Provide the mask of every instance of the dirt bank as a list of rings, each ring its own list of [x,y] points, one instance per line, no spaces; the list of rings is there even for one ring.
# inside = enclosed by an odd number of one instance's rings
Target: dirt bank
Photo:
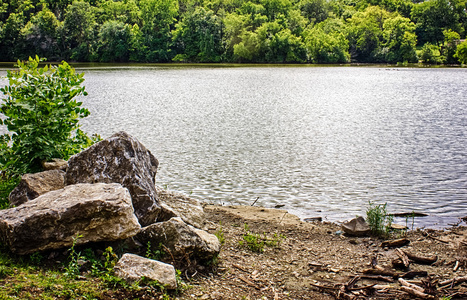
[[[216,269],[206,275],[197,274],[191,278],[191,288],[185,291],[178,299],[334,299],[338,297],[345,299],[356,297],[360,299],[407,299],[415,298],[402,290],[397,278],[410,271],[426,271],[426,275],[406,279],[419,285],[425,285],[425,291],[437,297],[450,296],[454,298],[467,296],[467,284],[455,282],[445,288],[440,288],[440,283],[444,281],[467,276],[467,229],[463,227],[455,227],[440,231],[429,230],[400,233],[393,238],[407,238],[410,243],[400,248],[382,248],[380,239],[369,237],[358,238],[345,236],[339,232],[340,226],[330,223],[307,223],[283,210],[244,206],[205,206],[208,221],[212,222],[209,228],[210,233],[222,232],[225,240]],[[267,234],[266,241],[281,241],[277,247],[264,246],[264,252],[254,252],[239,244],[246,232],[244,224],[248,224],[250,234]],[[392,261],[398,257],[396,249],[422,256],[437,256],[437,260],[432,266],[411,262],[408,268],[402,270],[393,268]],[[375,269],[374,265],[392,272],[394,276],[380,276],[378,280],[365,278],[364,270]],[[356,284],[349,282],[353,277]]]

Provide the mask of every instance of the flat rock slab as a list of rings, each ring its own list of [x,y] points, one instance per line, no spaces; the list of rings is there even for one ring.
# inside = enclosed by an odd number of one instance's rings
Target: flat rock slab
[[[180,217],[184,222],[197,228],[203,228],[205,219],[204,211],[199,201],[195,199],[189,197],[183,194],[165,190],[161,188],[156,186],[156,191],[159,199],[161,203],[162,211],[158,218],[158,222],[168,221],[173,217]]]
[[[87,149],[71,157],[68,162],[68,167],[65,179],[65,184],[68,185],[79,183],[119,183],[128,189],[131,195],[134,209],[139,221],[142,226],[146,226],[153,223],[156,219],[161,209],[155,188],[155,178],[158,166],[158,160],[138,141],[124,132],[119,132],[106,139],[101,141],[93,145]]]
[[[81,235],[76,244],[83,244],[88,242],[111,241],[128,238],[136,234],[141,227],[134,213],[129,192],[119,184],[99,184],[81,184],[68,186],[62,189],[47,193],[18,207],[4,210],[0,210],[0,241],[11,248],[12,252],[22,255],[39,251],[72,246],[74,237]]]
[[[21,181],[15,189],[13,189],[9,196],[10,205],[14,206],[18,206],[26,202],[34,199],[41,195],[54,190],[62,189],[64,186],[65,172],[60,170],[51,170],[32,174],[25,174],[21,177]]]
[[[177,289],[176,275],[174,267],[172,265],[146,258],[133,254],[125,253],[117,263],[114,268],[115,275],[123,279],[131,284],[144,278],[151,281],[156,281],[163,285],[167,289]]]

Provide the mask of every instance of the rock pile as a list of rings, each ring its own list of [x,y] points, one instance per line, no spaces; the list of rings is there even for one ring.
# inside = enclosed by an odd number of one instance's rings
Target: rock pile
[[[204,226],[204,212],[199,202],[183,195],[165,191],[155,186],[155,177],[159,162],[142,144],[125,132],[119,132],[70,158],[66,172],[59,170],[51,170],[33,174],[24,175],[19,185],[10,195],[10,203],[15,207],[0,211],[0,241],[9,247],[12,252],[22,255],[35,252],[69,247],[75,244],[129,240],[140,246],[163,247],[169,252],[172,259],[189,257],[193,261],[202,262],[212,260],[220,252],[220,244],[217,237],[200,229]],[[137,280],[143,277],[158,281],[170,288],[176,288],[174,267],[131,254],[125,254],[116,265],[115,274],[130,282]],[[56,167],[63,169],[63,163]]]

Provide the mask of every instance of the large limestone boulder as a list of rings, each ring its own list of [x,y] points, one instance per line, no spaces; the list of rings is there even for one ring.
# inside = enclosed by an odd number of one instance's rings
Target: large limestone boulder
[[[124,132],[118,132],[110,137],[95,144],[82,152],[71,157],[68,162],[68,167],[65,179],[65,184],[68,185],[79,183],[94,183],[98,182],[109,183],[115,182],[121,184],[129,190],[133,203],[136,215],[141,225],[144,226],[151,224],[155,221],[160,211],[160,207],[155,188],[155,177],[158,166],[158,160],[138,141]]]
[[[149,280],[158,282],[168,289],[176,289],[177,285],[175,269],[172,265],[146,258],[133,254],[125,253],[114,267],[114,272],[116,276],[121,278],[131,284],[144,278]]]
[[[64,187],[65,172],[58,170],[51,170],[32,174],[24,174],[22,177],[20,182],[16,188],[12,190],[9,196],[9,201],[12,206],[18,206],[26,202],[34,199],[50,191],[61,189]]]
[[[217,256],[220,250],[220,243],[216,236],[207,232],[186,224],[179,218],[173,218],[168,221],[153,224],[143,228],[141,230],[135,237],[135,239],[144,245],[150,244],[153,250],[157,250],[160,244],[162,244],[169,250],[171,255],[175,258],[185,258],[186,255],[199,261],[208,261]]]
[[[161,188],[156,186],[156,190],[162,209],[161,213],[158,218],[158,222],[168,221],[173,217],[180,217],[184,222],[197,228],[204,228],[205,217],[203,208],[198,200],[189,197],[183,194],[165,190]]]
[[[119,184],[80,184],[68,186],[63,189],[52,191],[22,205],[17,207],[0,211],[0,241],[10,247],[11,251],[21,255],[49,249],[54,249],[71,246],[75,237],[80,236],[76,244],[82,244],[90,242],[109,241],[124,239],[135,235],[141,227],[134,213],[129,192]]]

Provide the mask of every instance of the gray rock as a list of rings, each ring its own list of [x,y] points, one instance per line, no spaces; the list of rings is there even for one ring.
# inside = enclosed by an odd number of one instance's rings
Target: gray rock
[[[143,228],[141,230],[135,237],[141,244],[146,245],[149,241],[153,250],[157,250],[160,244],[162,244],[169,250],[171,255],[175,258],[185,258],[186,255],[199,261],[208,261],[217,256],[220,250],[220,243],[216,236],[207,232],[186,224],[179,218],[173,218],[168,221],[153,224]]]
[[[55,158],[50,161],[46,161],[42,162],[42,167],[43,165],[44,170],[61,170],[66,171],[68,164],[68,162],[62,159],[59,159]]]
[[[183,194],[174,192],[168,191],[156,186],[156,190],[158,198],[161,203],[162,211],[158,218],[158,222],[168,221],[173,217],[180,217],[184,222],[197,228],[203,228],[204,226],[205,218],[204,211],[199,201],[195,199],[189,197]]]
[[[359,216],[359,217],[353,219],[349,221],[342,224],[342,230],[347,234],[353,236],[365,236],[369,235],[371,230],[369,226],[366,222],[363,217]]]
[[[76,244],[82,244],[90,242],[109,241],[124,239],[135,235],[141,228],[134,213],[129,192],[119,184],[99,184],[81,184],[68,186],[63,189],[49,192],[18,207],[4,210],[0,210],[0,241],[5,245],[9,246],[12,252],[22,255],[39,251],[72,246],[74,237],[81,235]]]
[[[9,196],[9,201],[12,206],[18,206],[26,202],[34,199],[41,195],[54,190],[62,189],[64,185],[65,172],[58,170],[51,170],[32,174],[24,174],[22,177],[20,182],[16,188],[12,190]]]
[[[146,258],[133,254],[125,253],[114,268],[115,275],[123,279],[131,284],[144,278],[149,280],[158,282],[168,289],[177,289],[176,275],[174,267],[172,265]]]
[[[149,259],[136,255],[127,253],[123,255],[121,259],[117,263],[114,268],[115,275],[123,279],[131,284],[144,278],[149,280],[158,282],[168,289],[176,289],[177,285],[175,269],[172,265]]]
[[[139,142],[125,132],[118,132],[110,137],[97,143],[80,153],[73,156],[69,159],[65,180],[66,185],[81,183],[94,183],[98,182],[109,183],[115,182],[121,184],[128,189],[132,198],[135,213],[141,225],[146,226],[153,223],[156,219],[161,209],[157,196],[155,188],[155,177],[158,166],[158,160]]]

